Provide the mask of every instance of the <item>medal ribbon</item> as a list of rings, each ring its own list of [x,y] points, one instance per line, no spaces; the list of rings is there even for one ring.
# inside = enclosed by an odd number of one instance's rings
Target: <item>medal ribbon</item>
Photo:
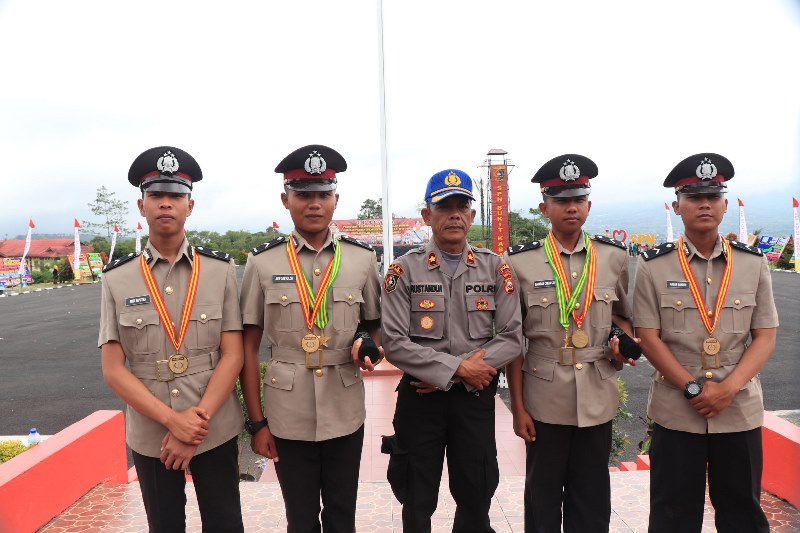
[[[165,331],[176,351],[179,352],[184,340],[196,296],[200,270],[199,259],[199,254],[192,249],[192,271],[188,285],[181,318],[178,338],[176,338],[174,326],[157,284],[143,254],[140,257],[140,264],[144,279]]]
[[[314,323],[322,330],[328,322],[327,302],[328,298],[328,290],[332,285],[339,273],[341,261],[341,247],[334,239],[334,254],[327,266],[316,295],[314,293],[313,288],[301,266],[294,243],[291,237],[287,243],[287,252],[290,265],[295,276],[295,282],[299,295],[307,328],[312,332]]]
[[[680,237],[678,242],[679,260],[684,276],[689,283],[692,295],[695,302],[702,321],[710,336],[712,335],[717,323],[724,300],[728,290],[731,276],[733,259],[730,246],[726,239],[721,239],[723,248],[726,254],[727,261],[718,292],[714,312],[714,318],[712,322],[708,314],[708,310],[701,294],[698,283],[691,270],[687,259],[685,253],[683,253],[684,247],[683,237]]]
[[[586,255],[583,270],[573,291],[570,287],[566,272],[558,250],[554,235],[550,230],[544,244],[545,252],[554,275],[559,308],[559,322],[565,330],[569,328],[569,316],[571,312],[579,329],[581,327],[592,301],[596,279],[596,258],[591,241],[587,233],[583,232]],[[586,290],[584,296],[584,302],[580,313],[575,312],[577,300],[585,284]]]

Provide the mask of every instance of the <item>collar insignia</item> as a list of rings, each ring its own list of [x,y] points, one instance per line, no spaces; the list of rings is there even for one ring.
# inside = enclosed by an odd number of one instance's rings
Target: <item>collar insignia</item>
[[[428,262],[429,268],[431,268],[438,267],[439,263],[438,264],[438,259],[435,253],[433,251],[429,253],[428,258]]]
[[[466,264],[474,266],[475,264],[475,258],[474,253],[471,249],[467,251],[466,258]]]

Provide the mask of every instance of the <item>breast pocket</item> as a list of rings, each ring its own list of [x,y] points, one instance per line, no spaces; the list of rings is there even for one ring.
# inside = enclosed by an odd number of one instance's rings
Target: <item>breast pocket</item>
[[[417,337],[435,339],[440,339],[443,337],[445,313],[444,312],[444,299],[443,295],[434,295],[419,294],[415,295],[411,295],[411,306],[409,332],[411,337]]]
[[[493,320],[495,308],[495,301],[493,295],[466,295],[466,308],[468,312],[468,321],[470,338],[475,339],[484,339],[491,338],[493,333]]]
[[[120,313],[119,317],[120,333],[123,349],[137,355],[151,354],[160,350],[162,338],[162,326],[157,311],[153,309],[142,309],[140,310],[132,310]]]
[[[689,333],[696,330],[701,320],[698,314],[697,307],[692,297],[691,293],[688,291],[662,294],[660,299],[661,317],[661,324],[663,329],[676,333]]]
[[[304,326],[304,319],[299,296],[295,287],[290,288],[268,289],[266,295],[265,323],[274,325],[276,331],[286,332],[301,331]]]
[[[220,343],[222,318],[222,308],[220,304],[194,305],[191,313],[189,328],[194,331],[194,338],[195,346],[190,346],[190,348],[205,349],[216,349]]]
[[[609,287],[596,287],[594,291],[592,303],[590,310],[591,326],[600,329],[610,327],[612,319],[613,302],[619,301],[614,288]]]
[[[533,327],[542,331],[559,331],[562,329],[559,321],[559,311],[556,291],[553,289],[538,289],[526,294],[528,309],[526,321],[531,320]]]
[[[739,293],[734,293],[728,292],[721,311],[720,319],[722,331],[726,333],[744,333],[749,331],[752,315],[755,305],[755,293],[751,292]]]
[[[333,287],[332,290],[333,303],[332,307],[333,313],[333,325],[335,330],[340,331],[350,331],[354,332],[359,322],[360,306],[364,301],[361,289],[341,287]]]

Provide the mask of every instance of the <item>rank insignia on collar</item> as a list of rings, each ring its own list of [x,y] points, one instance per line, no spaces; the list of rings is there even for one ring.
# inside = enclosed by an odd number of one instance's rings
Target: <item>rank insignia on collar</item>
[[[471,248],[467,251],[466,258],[466,264],[474,266],[475,264],[475,257],[474,253]]]
[[[561,169],[559,171],[559,176],[562,181],[574,181],[580,177],[580,169],[574,162],[569,159],[567,159],[563,164]]]
[[[432,252],[429,253],[428,258],[428,262],[429,268],[433,268],[438,266],[439,265],[438,260],[436,253],[432,251]]]
[[[487,310],[489,309],[489,305],[488,301],[485,297],[481,297],[477,299],[476,298],[475,305],[477,310]]]
[[[435,302],[429,299],[423,299],[418,304],[420,308],[427,310],[431,309],[435,307]]]
[[[388,271],[385,277],[384,284],[384,289],[387,294],[391,293],[396,289],[397,285],[397,281],[399,276],[395,273],[391,271]]]
[[[179,167],[179,163],[177,159],[171,151],[167,151],[164,155],[159,158],[157,162],[157,167],[160,172],[168,174],[173,174],[178,171]]]
[[[434,321],[432,317],[431,316],[425,315],[420,320],[420,325],[423,329],[427,330],[432,329],[434,325]]]
[[[696,170],[696,176],[703,180],[708,180],[714,178],[717,174],[717,168],[711,161],[708,157],[705,157],[698,166]]]
[[[306,160],[304,164],[304,168],[307,173],[312,175],[316,175],[323,174],[327,168],[326,160],[315,150],[309,156]]]

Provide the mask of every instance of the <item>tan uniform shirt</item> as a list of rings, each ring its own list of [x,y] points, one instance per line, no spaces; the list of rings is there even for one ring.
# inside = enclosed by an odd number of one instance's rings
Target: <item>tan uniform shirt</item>
[[[592,236],[597,262],[595,289],[590,296],[591,305],[581,328],[588,334],[589,342],[585,348],[575,350],[575,362],[571,358],[572,350],[565,351],[562,359],[558,349],[564,346],[565,330],[559,322],[559,308],[553,271],[546,256],[543,243],[531,243],[526,251],[506,253],[517,281],[524,318],[524,333],[528,341],[523,367],[523,398],[526,411],[536,420],[547,423],[585,427],[606,423],[614,417],[618,403],[618,390],[608,342],[613,313],[629,319],[631,313],[627,298],[628,282],[628,255],[624,249]],[[586,256],[585,243],[581,240],[571,253],[555,241],[572,289],[583,271]],[[570,338],[577,327],[571,314],[569,332]],[[577,301],[584,306],[585,287]]]
[[[308,333],[298,291],[287,254],[286,242],[282,241],[260,253],[248,257],[241,292],[241,306],[244,323],[261,327],[272,346],[272,357],[264,381],[264,396],[265,412],[271,432],[280,438],[309,441],[321,441],[351,434],[361,426],[365,419],[364,388],[360,368],[352,362],[350,353],[356,328],[361,320],[376,320],[380,318],[380,289],[375,251],[340,239],[341,253],[341,268],[329,293],[329,321],[323,333],[331,339],[323,349],[323,365],[321,369],[307,368],[300,340]],[[314,249],[301,237],[292,232],[300,263],[316,293],[334,250],[331,234],[319,251]],[[318,361],[318,351],[310,355],[312,365]],[[319,335],[320,329],[315,325],[312,333]]]
[[[144,279],[138,255],[107,271],[103,274],[100,326],[98,347],[110,341],[120,342],[131,372],[160,400],[178,412],[199,404],[220,356],[220,332],[242,330],[234,264],[199,254],[200,272],[196,297],[181,353],[189,358],[189,367],[184,374],[172,375],[164,360],[177,353],[162,325]],[[172,320],[178,330],[192,267],[189,244],[185,239],[172,266],[154,247],[147,247],[144,253]],[[168,430],[157,422],[139,413],[129,406],[126,419],[126,440],[131,449],[143,455],[157,458],[160,454],[161,442]],[[243,417],[240,402],[232,390],[210,423],[209,433],[197,450],[197,454],[217,447],[240,433],[243,427]]]
[[[734,369],[746,348],[751,329],[774,328],[778,326],[778,317],[773,298],[771,278],[765,257],[732,248],[733,267],[729,288],[713,336],[720,341],[719,368],[702,368],[703,341],[710,336],[704,326],[679,262],[678,251],[672,246],[662,245],[662,251],[648,260],[640,256],[637,266],[634,294],[634,326],[659,329],[661,338],[676,359],[696,378],[711,376],[712,381],[721,381]],[[648,405],[648,415],[657,423],[670,429],[694,433],[717,433],[745,431],[761,426],[763,422],[763,401],[761,385],[757,375],[736,394],[730,406],[709,420],[697,413],[683,395],[683,390],[676,387],[656,371],[653,376]],[[708,260],[701,256],[691,242],[686,239],[687,258],[708,309],[714,306],[727,260],[719,240]],[[706,358],[706,366],[713,367],[716,363],[713,358]]]
[[[396,366],[416,378],[445,390],[449,389],[454,374],[461,362],[483,347],[486,351],[484,360],[493,367],[500,368],[519,355],[521,347],[521,319],[518,300],[510,276],[506,279],[500,268],[503,263],[500,257],[488,250],[466,246],[456,270],[452,274],[435,242],[431,240],[427,246],[412,250],[387,267],[383,300],[382,340],[387,358]]]

